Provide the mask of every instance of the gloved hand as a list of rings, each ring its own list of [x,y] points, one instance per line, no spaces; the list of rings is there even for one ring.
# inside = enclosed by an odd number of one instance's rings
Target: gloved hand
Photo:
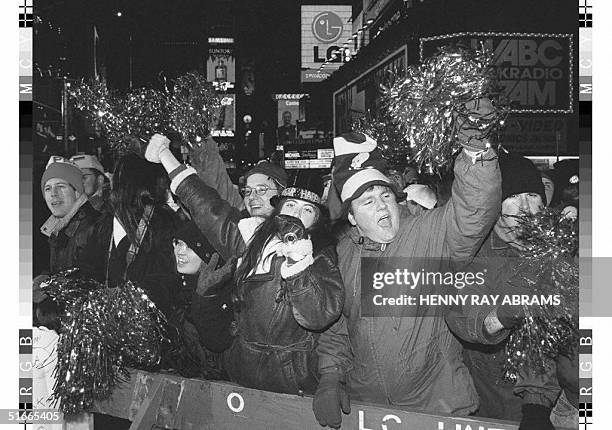
[[[333,428],[339,428],[342,421],[342,416],[341,411],[346,414],[350,414],[350,401],[342,374],[336,373],[327,373],[322,375],[321,379],[313,399],[313,410],[316,418],[321,426],[329,426]]]
[[[461,113],[456,115],[456,127],[459,143],[467,150],[473,153],[485,151],[490,148],[490,144],[488,140],[485,136],[489,128],[480,128],[492,122],[496,114],[495,108],[489,98],[481,98],[476,100],[471,100],[464,104]]]
[[[497,308],[496,313],[497,318],[502,325],[506,329],[510,329],[518,325],[523,321],[524,317],[524,311],[522,306],[517,306],[503,305]]]
[[[147,146],[145,153],[145,158],[149,161],[155,163],[161,163],[160,155],[164,150],[169,150],[170,140],[162,134],[154,134],[151,138]]]
[[[277,252],[280,255],[287,257],[288,261],[290,265],[300,261],[307,257],[313,255],[313,248],[312,243],[310,239],[299,239],[299,240],[292,242],[287,243],[283,242],[280,246]]]
[[[305,228],[302,223],[300,219],[289,215],[284,215],[283,214],[275,216],[275,223],[282,241],[287,244],[288,244],[301,239],[305,236]]]
[[[522,407],[522,418],[519,426],[519,430],[555,430],[555,429],[550,420],[551,409],[542,405],[534,404],[524,404]]]

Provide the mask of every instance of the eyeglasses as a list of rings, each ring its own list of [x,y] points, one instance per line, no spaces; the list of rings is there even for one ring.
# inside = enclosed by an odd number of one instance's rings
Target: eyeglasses
[[[279,190],[276,188],[272,188],[267,186],[261,185],[259,185],[253,188],[251,187],[244,187],[240,190],[242,195],[246,197],[246,196],[250,196],[253,191],[254,191],[256,195],[261,196],[263,196],[267,191],[272,190]]]

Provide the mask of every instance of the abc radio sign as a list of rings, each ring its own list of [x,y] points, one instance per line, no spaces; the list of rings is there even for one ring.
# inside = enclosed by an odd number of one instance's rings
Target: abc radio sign
[[[321,81],[328,77],[330,72],[340,67],[344,60],[343,56],[339,54],[335,60],[331,60],[333,50],[339,50],[351,35],[352,28],[349,22],[352,12],[352,5],[303,5],[301,9],[301,36],[302,52],[301,56],[302,82],[316,82]],[[324,71],[318,72],[319,68],[326,60],[330,60],[326,65]]]

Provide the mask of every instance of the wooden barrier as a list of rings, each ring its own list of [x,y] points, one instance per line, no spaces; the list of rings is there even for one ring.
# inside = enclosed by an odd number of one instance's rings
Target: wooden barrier
[[[133,370],[129,381],[118,387],[108,401],[98,402],[93,411],[131,420],[133,430],[148,430],[160,428],[187,430],[222,429],[232,430],[236,429],[263,430],[277,429],[322,430],[312,411],[312,398],[281,394],[245,388],[229,383],[214,382],[196,379],[186,379],[173,375]],[[373,430],[517,430],[517,424],[504,421],[434,415],[410,410],[392,409],[375,405],[352,402],[350,415],[343,416],[342,429]]]

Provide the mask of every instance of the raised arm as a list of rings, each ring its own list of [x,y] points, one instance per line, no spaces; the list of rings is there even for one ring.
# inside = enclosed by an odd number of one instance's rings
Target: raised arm
[[[149,161],[161,163],[169,174],[171,181],[171,191],[178,196],[189,211],[195,223],[211,244],[225,260],[241,255],[245,248],[245,244],[238,227],[240,216],[239,210],[223,200],[215,189],[207,185],[197,175],[195,170],[180,163],[171,152],[168,147],[169,141],[164,136],[156,134],[152,138],[147,148],[145,156]]]
[[[420,244],[414,246],[422,251],[424,255],[434,255],[455,260],[469,261],[476,253],[498,216],[501,204],[501,176],[495,152],[491,149],[479,154],[464,149],[456,158],[454,169],[455,178],[452,187],[452,195],[448,202],[440,208],[429,210],[418,216],[412,229],[406,229],[406,233],[411,230],[417,232]]]
[[[224,161],[220,154],[217,144],[211,136],[209,135],[203,142],[191,151],[192,166],[196,169],[198,175],[204,182],[208,186],[216,189],[222,199],[227,201],[232,206],[240,210],[244,210],[244,202],[237,189],[232,182],[227,172]]]

